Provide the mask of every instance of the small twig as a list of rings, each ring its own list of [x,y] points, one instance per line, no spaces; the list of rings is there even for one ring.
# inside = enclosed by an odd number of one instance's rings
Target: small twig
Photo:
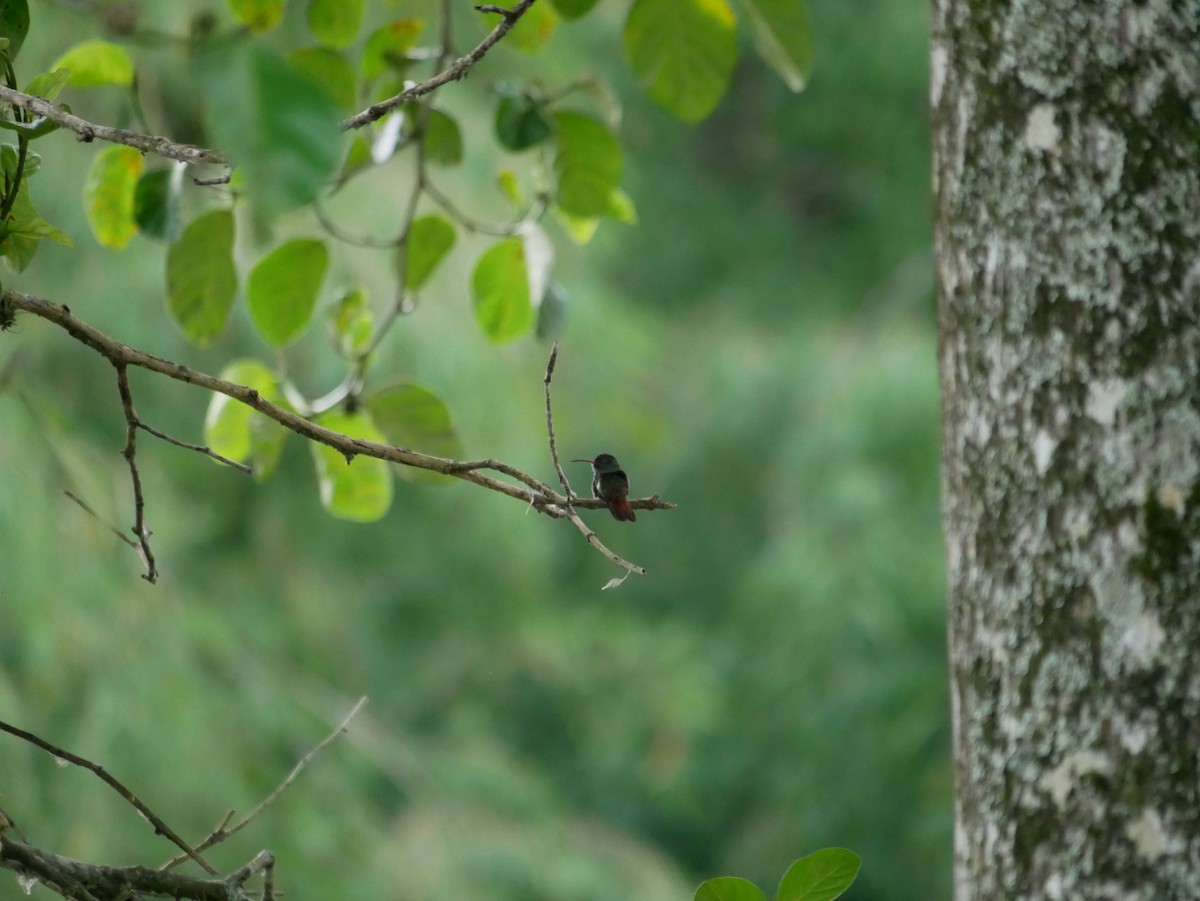
[[[569,511],[566,516],[580,531],[588,542],[613,563],[626,569],[630,572],[645,576],[647,572],[643,567],[627,561],[607,548],[600,540],[594,531],[590,529],[574,511]],[[613,582],[609,582],[604,588],[611,587]]]
[[[122,783],[110,774],[103,766],[58,747],[31,733],[0,720],[0,729],[32,744],[55,757],[90,771],[112,788],[135,808],[154,828],[156,834],[162,835],[172,842],[189,857],[211,874],[217,874],[216,870],[185,842],[160,818]]]
[[[345,130],[360,128],[378,120],[394,109],[429,93],[452,81],[462,79],[472,67],[478,63],[489,50],[509,32],[516,23],[533,4],[536,0],[522,0],[510,9],[494,6],[476,7],[482,11],[499,13],[502,19],[477,46],[465,56],[458,59],[430,79],[415,85],[398,94],[379,102],[344,120],[340,126]]]
[[[233,811],[228,812],[217,827],[202,841],[194,847],[197,852],[201,852],[237,833],[257,817],[291,786],[303,769],[326,747],[348,731],[349,724],[367,703],[367,696],[362,696],[354,705],[334,730],[300,759],[280,784],[249,813],[231,827],[226,828],[233,816]],[[178,855],[162,865],[161,869],[168,870],[188,859],[183,855]]]
[[[145,523],[145,503],[139,470],[136,461],[136,435],[139,424],[128,382],[127,367],[125,363],[116,363],[115,367],[117,372],[118,388],[127,425],[126,440],[122,453],[128,464],[134,496],[135,522],[132,530],[139,543],[139,553],[147,570],[142,577],[151,583],[156,582],[158,574],[153,554],[149,544],[149,532]]]
[[[558,350],[557,341],[553,343],[544,378],[545,408],[549,446],[552,461],[560,482],[564,489],[567,500],[566,511],[571,514],[571,503],[574,498],[574,493],[562,468],[557,451],[551,404],[551,382],[557,357]]]
[[[64,495],[75,503],[99,522],[104,525],[114,533],[117,538],[131,547],[138,549],[138,544],[127,536],[119,528],[100,517],[93,508],[69,490],[64,490]]]
[[[160,431],[139,420],[137,426],[160,439],[176,446],[203,454],[217,461],[243,472],[248,475],[253,475],[253,469],[245,464],[235,461],[213,451],[208,447],[185,442]]]

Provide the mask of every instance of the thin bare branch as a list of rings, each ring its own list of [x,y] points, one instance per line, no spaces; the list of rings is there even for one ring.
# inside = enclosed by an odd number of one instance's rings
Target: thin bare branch
[[[340,126],[345,130],[358,129],[378,120],[393,110],[433,91],[448,83],[462,78],[486,55],[488,51],[508,33],[536,0],[523,0],[509,9],[491,5],[475,7],[481,11],[500,14],[501,19],[488,35],[468,54],[456,60],[433,77],[410,87],[398,94],[379,102],[344,120]]]
[[[229,160],[221,151],[177,143],[163,137],[153,136],[114,127],[92,123],[69,112],[42,98],[27,94],[0,84],[0,101],[24,109],[55,123],[74,133],[84,142],[100,140],[132,147],[144,153],[152,153],[165,158],[192,164],[206,164],[229,165]]]
[[[117,538],[131,547],[138,550],[138,543],[134,541],[122,532],[119,528],[100,517],[92,507],[70,491],[64,490],[64,495],[75,503],[99,522],[104,525],[115,534]]]
[[[220,824],[202,841],[194,849],[200,853],[237,833],[251,822],[273,803],[291,786],[302,771],[322,750],[348,731],[350,723],[367,703],[367,696],[362,696],[354,705],[334,730],[318,744],[308,751],[295,765],[282,782],[249,813],[231,827],[226,828],[233,816],[233,810],[227,813]],[[177,855],[161,867],[165,870],[171,869],[187,859],[186,855]]]
[[[187,442],[177,439],[143,422],[139,419],[137,423],[138,427],[160,439],[176,446],[203,454],[217,461],[234,468],[248,475],[253,475],[253,469],[245,464],[235,461],[215,452],[208,447]]]
[[[145,523],[145,503],[140,474],[136,460],[136,436],[139,423],[128,382],[127,367],[125,363],[115,362],[119,392],[126,421],[126,441],[121,454],[126,459],[130,473],[135,505],[135,521],[132,531],[138,541],[139,554],[146,570],[142,577],[152,583],[156,582],[158,574],[154,557],[149,544],[150,533]]]
[[[164,836],[208,872],[215,875],[217,871],[183,840],[143,802],[134,795],[131,790],[113,776],[102,766],[87,759],[58,747],[34,734],[0,720],[0,730],[34,745],[58,759],[63,760],[92,772],[133,806],[153,827],[156,833]]]
[[[567,512],[571,513],[571,503],[576,498],[562,467],[558,454],[556,444],[551,403],[551,383],[558,352],[557,342],[553,342],[544,378],[545,408],[549,446],[551,457],[556,473],[568,499]]]

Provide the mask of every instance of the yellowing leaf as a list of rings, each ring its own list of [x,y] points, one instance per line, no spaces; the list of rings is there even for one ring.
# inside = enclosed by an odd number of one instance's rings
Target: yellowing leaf
[[[124,248],[137,231],[134,210],[135,193],[143,165],[143,155],[132,147],[112,146],[101,150],[93,160],[84,189],[84,202],[88,220],[94,235],[102,245],[116,249]]]
[[[133,81],[133,64],[126,50],[122,46],[99,40],[92,40],[75,45],[58,58],[50,68],[52,72],[58,69],[69,70],[67,84],[74,87],[89,87],[107,85],[130,86]]]

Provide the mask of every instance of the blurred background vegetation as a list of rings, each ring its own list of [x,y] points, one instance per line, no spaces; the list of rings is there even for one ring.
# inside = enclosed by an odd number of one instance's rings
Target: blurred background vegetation
[[[742,875],[772,889],[788,862],[821,846],[844,845],[864,856],[864,871],[848,898],[898,900],[949,897],[951,806],[928,182],[925,7],[900,0],[811,2],[817,60],[809,90],[793,96],[747,51],[730,95],[702,126],[681,126],[641,97],[619,57],[620,2],[560,30],[544,55],[525,59],[504,46],[440,101],[485,134],[493,101],[485,89],[508,71],[541,72],[550,84],[588,68],[612,82],[624,104],[625,185],[640,211],[637,227],[608,224],[582,250],[558,238],[558,278],[569,293],[555,381],[556,428],[564,457],[617,454],[639,495],[658,493],[680,506],[624,526],[595,511],[588,518],[612,549],[650,570],[610,593],[598,590],[616,572],[570,528],[472,486],[401,484],[390,515],[367,527],[332,520],[319,505],[308,447],[293,437],[277,474],[263,485],[144,435],[139,450],[162,583],[146,585],[132,551],[62,495],[70,489],[123,527],[131,518],[123,423],[111,367],[55,329],[27,317],[0,340],[0,707],[4,718],[104,764],[186,837],[202,837],[230,806],[246,812],[366,693],[371,702],[355,723],[254,826],[210,855],[229,868],[270,846],[289,896],[420,899],[682,899],[707,875]],[[463,247],[423,304],[390,336],[380,370],[424,383],[449,403],[469,456],[496,456],[552,482],[540,392],[549,346],[532,338],[496,348],[475,327],[466,293],[472,249]],[[234,355],[267,354],[239,309],[231,332],[204,352],[188,345],[163,312],[164,247],[141,238],[120,254],[98,248],[78,202],[93,150],[64,134],[38,144],[57,180],[33,185],[39,211],[75,236],[75,250],[45,246],[30,270],[4,285],[49,297],[124,342],[214,373]],[[35,844],[93,862],[155,864],[172,850],[100,781],[4,736],[0,741],[0,802]],[[188,386],[133,372],[138,410],[149,424],[198,441],[208,397]],[[72,4],[35,4],[24,77],[97,27]],[[473,140],[454,196],[483,213],[498,200],[492,144]],[[315,394],[340,380],[318,328],[288,356],[294,378]],[[187,89],[186,70],[168,45],[143,77],[163,98]],[[386,297],[385,263],[356,251],[341,266]],[[367,232],[396,221],[396,211],[360,203],[354,224]],[[119,118],[122,102],[78,110],[102,122]],[[315,233],[310,219],[277,223],[282,232]],[[575,463],[575,488],[586,488],[588,467]],[[482,26],[463,18],[463,43]]]

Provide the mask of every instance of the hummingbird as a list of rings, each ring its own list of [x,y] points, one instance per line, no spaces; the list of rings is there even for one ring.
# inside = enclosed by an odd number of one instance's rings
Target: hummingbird
[[[613,516],[619,521],[636,521],[636,517],[628,499],[629,491],[629,482],[626,474],[615,457],[603,452],[592,459],[575,459],[571,462],[587,462],[593,466],[592,492],[594,497],[605,502]]]

